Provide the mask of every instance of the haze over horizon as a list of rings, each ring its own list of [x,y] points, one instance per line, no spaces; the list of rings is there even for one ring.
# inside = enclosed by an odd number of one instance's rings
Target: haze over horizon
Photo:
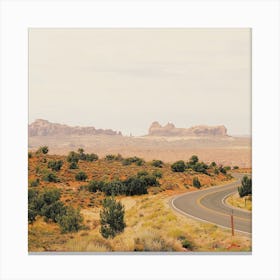
[[[199,125],[226,125],[229,135],[251,135],[251,36],[250,29],[34,29],[29,31],[29,122],[39,119],[45,119],[51,122],[61,123],[73,126],[92,126],[120,131],[125,135],[131,134],[137,136],[146,135],[151,122],[156,121],[163,125],[171,121],[177,127],[189,127]]]

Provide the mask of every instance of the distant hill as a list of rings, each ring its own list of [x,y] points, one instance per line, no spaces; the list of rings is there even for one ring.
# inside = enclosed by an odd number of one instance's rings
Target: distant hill
[[[63,135],[67,136],[76,135],[113,135],[111,136],[118,135],[122,135],[121,132],[114,131],[111,129],[97,129],[94,127],[69,126],[67,125],[57,123],[53,123],[46,120],[40,119],[36,120],[28,126],[28,132],[30,137],[35,136],[48,136]]]
[[[188,128],[178,128],[172,123],[168,123],[164,126],[161,125],[156,121],[151,124],[151,125],[149,129],[149,136],[158,136],[173,137],[177,137],[182,136],[180,137],[189,136],[195,136],[199,137],[216,136],[224,137],[228,136],[226,127],[222,125],[218,126],[204,126],[206,125],[195,126]]]
[[[114,131],[110,129],[97,129],[93,127],[84,127],[63,125],[39,119],[29,125],[29,137],[28,146],[31,151],[36,151],[40,146],[44,145],[48,146],[51,154],[67,154],[72,150],[76,150],[82,148],[91,153],[96,153],[101,157],[110,154],[120,154],[125,157],[138,156],[147,160],[159,159],[165,162],[173,162],[177,160],[187,160],[194,154],[207,163],[214,161],[219,164],[243,167],[251,167],[251,137],[236,137],[228,136],[225,126],[197,126],[189,128],[177,128],[170,123],[162,127],[158,122],[154,122],[150,127],[148,135],[140,137],[123,136],[120,132]]]

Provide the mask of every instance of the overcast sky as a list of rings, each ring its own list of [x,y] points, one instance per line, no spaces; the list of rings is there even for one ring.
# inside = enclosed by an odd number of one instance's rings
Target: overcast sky
[[[93,126],[97,128],[109,128],[122,131],[124,135],[145,135],[152,121],[158,121],[162,124],[172,122],[178,127],[189,127],[195,125],[225,125],[231,135],[251,135],[251,39],[250,29],[30,29],[29,34],[29,123],[40,117],[50,121],[74,125]]]

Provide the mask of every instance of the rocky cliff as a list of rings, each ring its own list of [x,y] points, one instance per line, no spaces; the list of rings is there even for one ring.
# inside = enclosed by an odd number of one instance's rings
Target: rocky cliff
[[[206,126],[204,125],[196,126],[188,128],[176,128],[174,124],[172,123],[167,123],[167,124],[163,126],[161,125],[157,122],[153,122],[150,127],[149,130],[149,136],[160,136],[173,137],[178,136],[176,137],[183,136],[222,136],[220,137],[228,136],[226,127],[222,125],[220,126]]]
[[[121,132],[117,132],[110,129],[97,129],[94,127],[84,127],[76,126],[74,127],[62,124],[54,123],[52,123],[46,120],[41,119],[37,119],[37,120],[30,124],[28,128],[29,137],[30,136],[41,136],[62,135],[116,135],[121,135]]]

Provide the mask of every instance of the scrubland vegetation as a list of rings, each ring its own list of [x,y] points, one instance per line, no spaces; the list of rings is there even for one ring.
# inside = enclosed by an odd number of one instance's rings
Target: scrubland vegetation
[[[251,251],[251,242],[249,238],[238,235],[232,238],[230,232],[213,226],[200,223],[181,216],[173,211],[168,204],[171,196],[184,192],[226,183],[232,179],[227,168],[213,162],[209,165],[199,161],[198,156],[193,156],[188,160],[183,160],[170,164],[157,159],[147,162],[143,159],[136,156],[125,158],[120,155],[107,154],[103,159],[94,154],[86,154],[83,149],[69,152],[68,156],[49,155],[48,147],[44,146],[35,152],[28,152],[29,167],[28,209],[29,235],[29,251],[200,251]]]

